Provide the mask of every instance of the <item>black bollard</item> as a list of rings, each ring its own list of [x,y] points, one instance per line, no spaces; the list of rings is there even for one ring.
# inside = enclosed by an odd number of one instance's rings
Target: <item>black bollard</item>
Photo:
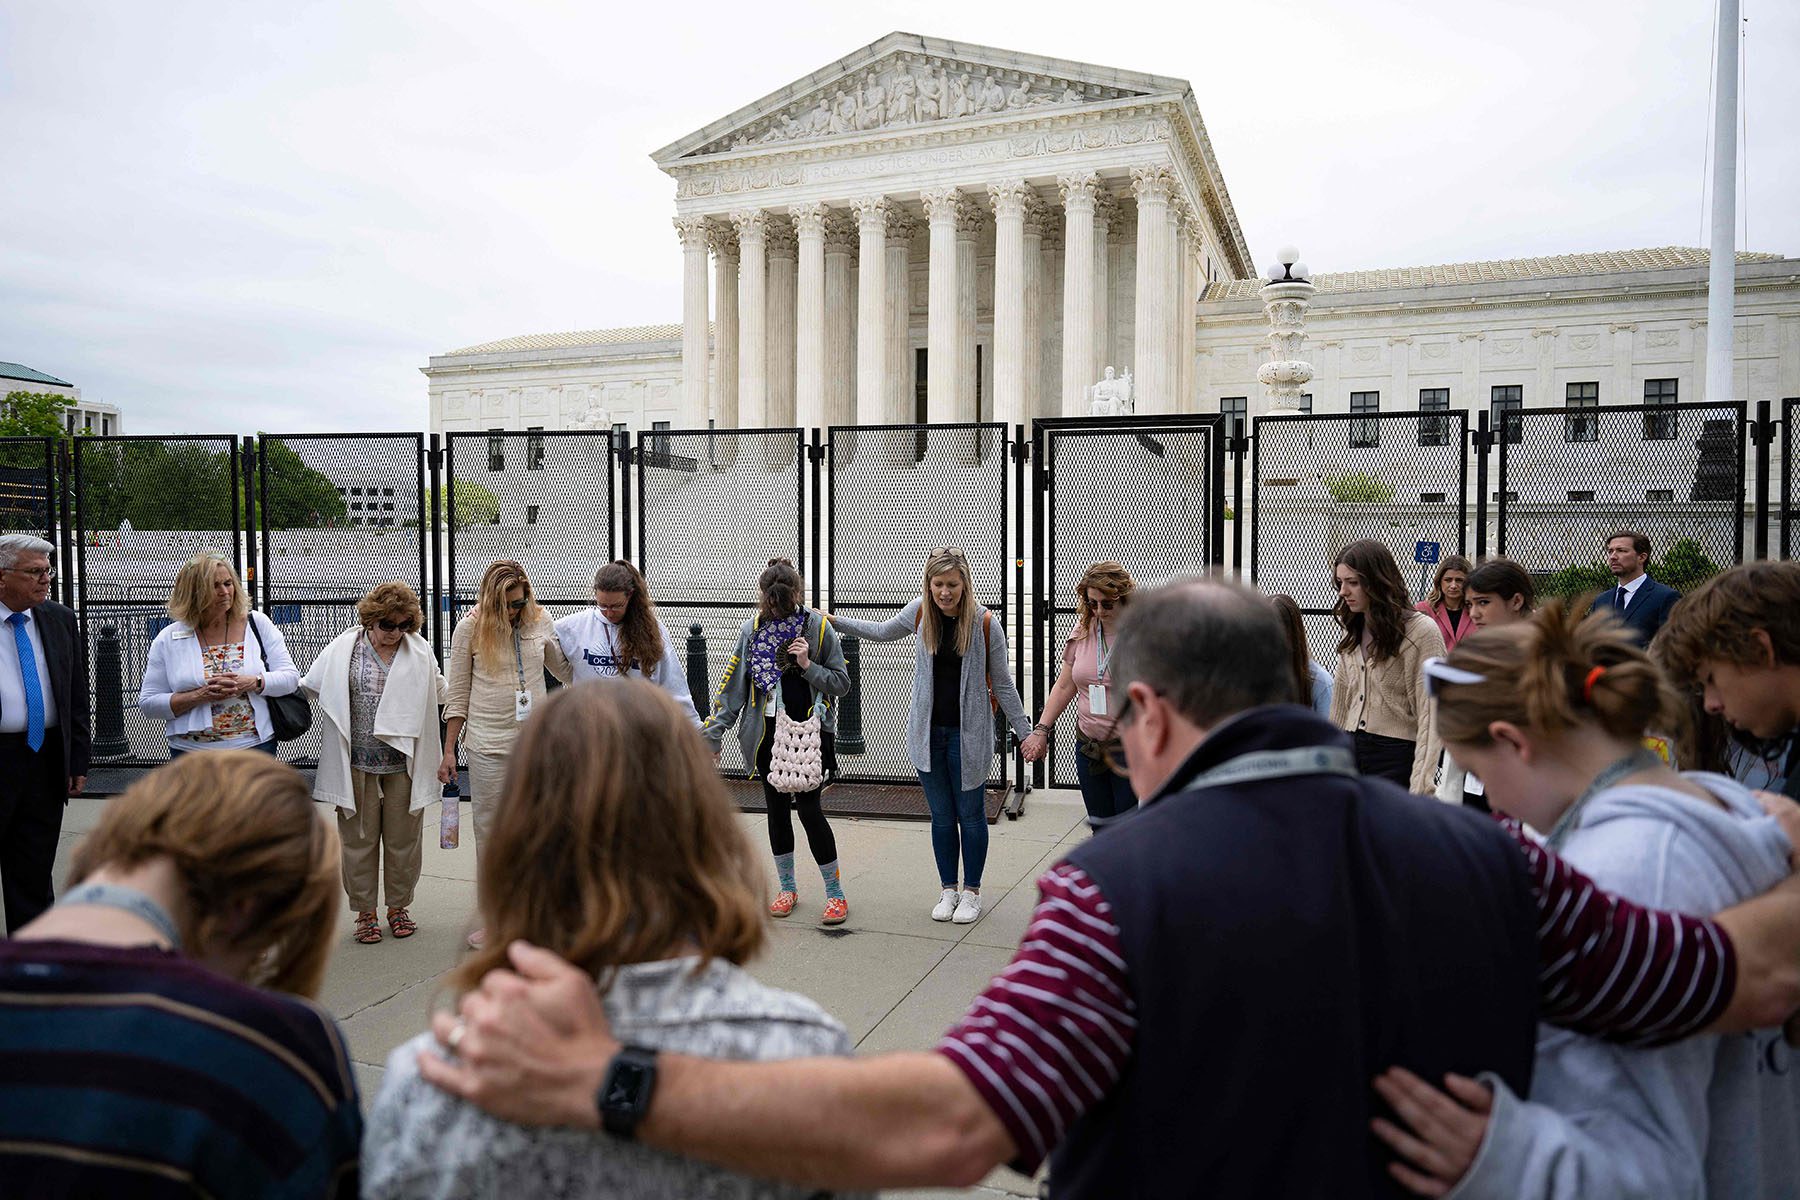
[[[850,689],[841,702],[837,735],[835,741],[837,751],[844,754],[860,755],[866,752],[861,707],[861,693],[860,638],[845,634],[841,639],[846,669],[850,682]]]
[[[125,733],[123,714],[122,644],[116,626],[106,624],[100,628],[94,663],[95,692],[91,754],[95,759],[120,757],[130,753],[130,744]]]
[[[694,623],[690,625],[687,647],[686,678],[697,711],[704,715],[710,711],[711,695],[707,672],[707,645],[702,625]]]

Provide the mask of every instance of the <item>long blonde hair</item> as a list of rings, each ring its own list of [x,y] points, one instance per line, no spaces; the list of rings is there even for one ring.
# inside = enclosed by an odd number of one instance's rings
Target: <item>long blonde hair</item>
[[[476,623],[471,644],[472,654],[477,665],[497,671],[511,663],[510,642],[514,626],[506,608],[505,593],[514,586],[523,586],[526,603],[517,626],[524,629],[539,623],[545,614],[536,601],[528,575],[520,564],[511,560],[499,560],[490,565],[483,574],[479,587],[476,608],[471,615]]]
[[[614,968],[683,953],[742,965],[763,946],[766,931],[763,872],[702,740],[665,691],[639,678],[596,679],[556,691],[525,726],[508,763],[504,792],[480,862],[478,886],[487,947],[464,962],[452,981],[463,990],[473,989],[489,969],[506,964],[506,946],[520,937],[548,949],[602,979]]]
[[[956,619],[956,650],[959,655],[967,655],[978,605],[975,598],[971,574],[967,558],[958,548],[944,547],[932,551],[925,562],[922,586],[922,603],[919,622],[919,635],[927,654],[936,654],[938,647],[938,609],[931,593],[931,582],[934,577],[952,572],[959,573],[963,583],[962,597]]]
[[[217,567],[224,566],[231,574],[234,585],[233,601],[229,620],[247,619],[248,599],[244,588],[231,563],[222,552],[215,550],[202,550],[186,562],[177,575],[167,603],[167,610],[171,617],[196,629],[212,603],[213,576]]]
[[[74,852],[67,885],[73,887],[102,867],[131,868],[158,857],[171,859],[186,897],[176,917],[185,952],[199,959],[220,951],[249,951],[254,965],[246,982],[308,997],[316,997],[324,977],[341,901],[338,834],[312,801],[309,786],[297,771],[267,755],[247,749],[185,755],[143,776],[108,805],[98,823]]]

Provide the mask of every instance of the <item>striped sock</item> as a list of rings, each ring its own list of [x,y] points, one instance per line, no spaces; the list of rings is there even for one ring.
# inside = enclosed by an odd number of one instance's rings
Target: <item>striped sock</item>
[[[844,895],[841,883],[838,860],[833,861],[819,866],[823,880],[827,899],[843,899]]]
[[[797,884],[795,875],[794,856],[793,851],[785,854],[774,855],[778,879],[778,891],[793,892],[797,894]]]

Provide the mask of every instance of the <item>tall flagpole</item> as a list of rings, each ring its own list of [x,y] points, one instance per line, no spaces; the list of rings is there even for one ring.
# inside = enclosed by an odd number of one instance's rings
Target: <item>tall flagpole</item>
[[[1708,293],[1707,374],[1704,398],[1707,402],[1723,402],[1734,398],[1733,327],[1735,311],[1735,262],[1737,139],[1739,56],[1739,0],[1717,0],[1718,12],[1714,123],[1714,159],[1711,186],[1711,233]]]

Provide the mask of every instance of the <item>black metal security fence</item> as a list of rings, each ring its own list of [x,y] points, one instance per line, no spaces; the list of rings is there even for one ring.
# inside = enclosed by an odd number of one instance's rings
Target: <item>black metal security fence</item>
[[[1289,591],[1304,607],[1315,658],[1331,662],[1329,556],[1348,539],[1382,538],[1402,561],[1503,549],[1559,588],[1595,582],[1602,538],[1616,526],[1641,528],[1657,542],[1660,568],[1703,574],[1770,549],[1791,556],[1800,537],[1799,397],[1779,403],[1623,407],[1504,412],[1501,428],[1459,411],[1265,416],[1248,438],[1228,435],[1216,416],[1055,420],[1009,429],[1001,425],[852,427],[818,430],[591,432],[122,437],[0,439],[0,529],[43,535],[59,546],[57,594],[79,610],[93,668],[96,757],[111,764],[148,765],[167,756],[160,723],[143,719],[135,706],[150,641],[167,621],[166,600],[177,569],[199,549],[217,549],[238,567],[255,599],[285,631],[301,669],[354,618],[353,603],[371,584],[397,577],[419,588],[439,651],[491,560],[519,559],[556,616],[590,604],[593,571],[614,557],[632,557],[647,573],[700,705],[708,704],[768,558],[793,557],[823,608],[852,617],[890,616],[919,594],[925,554],[947,544],[969,554],[978,596],[1005,622],[1020,688],[1041,708],[1073,617],[1073,585],[1089,562],[1115,558],[1147,582],[1228,563],[1267,591]],[[839,751],[846,781],[911,782],[904,735],[913,671],[910,645],[850,643],[855,689],[841,712]],[[1072,739],[1063,730],[1043,781],[1068,783]],[[316,754],[316,738],[283,748],[291,760]]]

